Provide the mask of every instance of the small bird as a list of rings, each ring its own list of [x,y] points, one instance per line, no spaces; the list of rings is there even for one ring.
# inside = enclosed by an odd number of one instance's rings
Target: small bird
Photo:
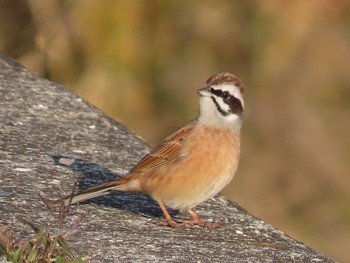
[[[58,201],[65,204],[72,204],[108,194],[114,191],[131,192],[139,192],[147,194],[157,201],[167,221],[161,221],[159,225],[165,225],[175,228],[197,225],[210,228],[219,227],[220,224],[205,222],[191,209],[219,193],[231,180],[236,172],[238,166],[240,154],[240,133],[244,108],[243,91],[243,86],[239,78],[229,73],[218,73],[209,78],[203,87],[197,91],[200,97],[199,104],[199,116],[163,140],[160,145],[156,147],[136,164],[124,178],[99,185],[80,192],[73,196],[69,195]],[[193,219],[179,223],[174,221],[168,212],[166,206],[182,211],[187,210]]]

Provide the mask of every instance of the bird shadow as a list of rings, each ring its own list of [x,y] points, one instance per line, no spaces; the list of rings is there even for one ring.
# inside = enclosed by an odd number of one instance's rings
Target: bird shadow
[[[98,164],[69,156],[59,155],[51,155],[55,165],[66,167],[79,175],[77,183],[78,190],[75,190],[75,193],[100,184],[115,180],[121,179],[123,177]],[[81,204],[90,203],[111,207],[121,210],[125,210],[142,215],[149,218],[156,217],[162,217],[163,213],[157,203],[149,196],[139,193],[121,192],[115,191],[110,194],[81,202]],[[177,210],[169,209],[168,211],[173,217],[180,213]],[[74,188],[72,184],[72,192]]]

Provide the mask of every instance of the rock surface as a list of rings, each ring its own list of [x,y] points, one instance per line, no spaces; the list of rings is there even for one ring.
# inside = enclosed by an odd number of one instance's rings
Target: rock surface
[[[38,197],[38,193],[55,200],[59,195],[70,193],[77,180],[81,189],[117,178],[125,174],[149,149],[146,143],[127,128],[113,120],[91,105],[66,89],[62,86],[39,77],[8,57],[0,56],[0,189],[0,228],[11,223],[19,237],[30,236],[31,230],[19,223],[18,216],[38,225],[53,227],[56,219],[49,212]],[[140,194],[116,193],[74,206],[66,219],[68,226],[62,231],[75,232],[67,239],[75,255],[90,256],[89,262],[328,262],[335,262],[315,250],[297,241],[248,213],[237,205],[221,196],[212,199],[195,209],[203,218],[223,223],[223,227],[219,229],[205,229],[198,227],[191,229],[173,229],[166,227],[159,227],[154,223],[163,216],[156,203],[148,197]],[[188,216],[171,211],[178,219]]]

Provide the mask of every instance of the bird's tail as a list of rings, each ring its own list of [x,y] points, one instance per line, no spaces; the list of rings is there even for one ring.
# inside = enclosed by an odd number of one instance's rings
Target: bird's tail
[[[94,198],[108,194],[112,192],[113,191],[129,191],[128,187],[124,187],[130,179],[131,178],[123,178],[123,179],[106,183],[104,184],[89,188],[76,194],[72,193],[71,195],[68,195],[58,200],[53,201],[53,204],[61,204],[63,203],[64,205],[73,204]]]

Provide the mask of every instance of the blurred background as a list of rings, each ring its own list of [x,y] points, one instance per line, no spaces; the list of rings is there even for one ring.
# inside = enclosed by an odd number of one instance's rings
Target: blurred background
[[[246,107],[241,161],[238,173],[231,184],[225,189],[224,194],[255,215],[297,239],[341,262],[350,262],[350,135],[350,2],[346,0],[245,1],[223,0],[186,1],[182,0],[131,0],[127,1],[99,0],[51,1],[31,0],[0,0],[0,52],[14,58],[39,75],[63,84],[136,132],[152,145],[159,143],[163,138],[196,116],[198,103],[196,92],[212,74],[223,71],[237,74],[245,85]]]

